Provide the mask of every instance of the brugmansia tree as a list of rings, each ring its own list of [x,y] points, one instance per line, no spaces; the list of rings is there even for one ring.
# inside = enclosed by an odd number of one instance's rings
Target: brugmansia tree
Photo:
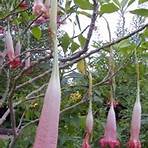
[[[1,0],[0,3],[0,100],[0,147],[5,148],[81,148],[95,148],[99,147],[104,148],[108,147],[113,148],[119,147],[140,148],[147,148],[148,130],[148,85],[147,81],[148,77],[148,63],[147,59],[148,47],[148,27],[147,20],[148,12],[146,0],[120,0],[91,0],[30,0]],[[117,29],[113,30],[110,19],[114,14],[119,15],[119,21],[116,25]],[[127,17],[133,14],[132,29],[126,28]],[[104,26],[107,31],[105,42],[101,37],[100,31]],[[131,9],[137,1],[138,5],[134,10]],[[102,19],[106,24],[101,26]],[[117,35],[112,35],[114,30]],[[96,33],[98,37],[95,38]]]

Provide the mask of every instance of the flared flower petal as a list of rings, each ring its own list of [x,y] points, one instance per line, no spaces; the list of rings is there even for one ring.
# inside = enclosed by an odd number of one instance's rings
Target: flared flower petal
[[[129,140],[128,145],[129,148],[141,148],[141,144],[140,140]]]
[[[86,133],[84,140],[83,138],[82,148],[91,148],[91,146],[89,144],[90,134]]]
[[[109,146],[111,148],[115,148],[120,146],[120,144],[118,140],[117,140],[116,125],[116,120],[115,113],[113,105],[113,103],[111,103],[111,105],[110,110],[109,110],[106,124],[105,128],[105,132],[104,136],[99,142],[101,146],[101,148],[106,148],[104,147]]]

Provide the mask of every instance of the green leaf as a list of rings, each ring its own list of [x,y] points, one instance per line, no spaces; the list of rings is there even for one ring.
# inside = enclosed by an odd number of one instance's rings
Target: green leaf
[[[42,33],[40,27],[34,27],[31,31],[33,36],[38,40],[41,38]]]
[[[120,2],[117,0],[113,0],[114,3],[119,7],[120,7]]]
[[[134,2],[136,1],[134,0],[130,0],[128,3],[128,7]]]
[[[124,8],[128,2],[128,0],[122,0],[121,3],[121,7]]]
[[[77,11],[77,14],[81,14],[90,18],[91,18],[91,14],[87,13],[89,12],[81,11]]]
[[[78,36],[79,43],[80,41],[81,48],[83,48],[86,40],[86,38],[81,35]]]
[[[148,0],[139,0],[139,4],[147,2]]]
[[[90,0],[74,0],[75,4],[78,5],[81,9],[90,10],[94,7],[93,6],[89,1]]]
[[[67,33],[66,33],[62,36],[63,37],[59,39],[61,46],[62,47],[64,52],[66,52],[68,47],[71,42],[71,39]]]
[[[72,41],[71,48],[72,52],[76,51],[76,50],[81,46],[76,43],[77,42]]]
[[[86,73],[86,65],[85,60],[80,60],[77,64],[77,68],[79,72],[85,75]]]
[[[119,10],[119,8],[113,3],[109,3],[107,4],[103,4],[100,9],[100,11],[102,14],[105,13],[112,13]]]
[[[146,28],[143,34],[145,37],[148,37],[148,28]]]
[[[131,13],[136,14],[141,16],[148,17],[148,9],[140,8],[142,9],[136,9],[132,11],[130,11]]]

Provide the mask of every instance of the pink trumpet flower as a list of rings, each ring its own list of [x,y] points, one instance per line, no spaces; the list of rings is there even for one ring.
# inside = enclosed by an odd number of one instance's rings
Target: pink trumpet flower
[[[130,135],[130,139],[128,143],[128,147],[131,148],[141,148],[141,143],[139,139],[140,130],[141,124],[141,108],[140,99],[139,90],[140,92],[139,87],[137,93],[137,98],[135,103],[134,105],[132,117],[131,126]]]
[[[46,91],[44,101],[43,107],[40,118],[39,124],[37,130],[35,141],[33,148],[56,148],[57,146],[58,128],[59,121],[60,107],[61,92],[60,87],[60,82],[58,68],[57,62],[55,65],[54,63],[54,68]]]
[[[112,101],[110,109],[108,113],[107,120],[106,124],[104,137],[99,141],[101,148],[106,148],[108,146],[111,148],[115,148],[120,146],[120,144],[118,140],[117,140],[116,125],[116,120],[115,113],[113,105],[113,103]]]
[[[91,146],[89,144],[90,139],[93,129],[93,121],[92,106],[90,101],[90,104],[88,112],[86,119],[86,133],[84,139],[83,138],[82,148],[91,148]]]
[[[10,31],[9,29],[6,33],[5,41],[7,50],[7,55],[9,60],[10,68],[13,68],[14,69],[20,66],[21,64],[21,62],[19,58],[15,58],[16,55],[17,57],[20,53],[20,47],[21,49],[20,43],[17,43],[16,50],[16,54],[14,51],[13,42],[10,32]]]

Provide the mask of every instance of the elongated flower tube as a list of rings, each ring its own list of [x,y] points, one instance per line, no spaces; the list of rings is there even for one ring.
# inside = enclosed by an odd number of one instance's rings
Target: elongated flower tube
[[[26,53],[26,57],[27,59],[25,61],[25,67],[26,69],[30,67],[31,63],[30,65],[31,61],[30,63],[30,52],[28,52]]]
[[[49,26],[51,33],[49,33],[51,36],[52,44],[53,42],[52,46],[54,53],[54,62],[51,76],[45,95],[43,106],[40,118],[39,123],[37,130],[34,144],[33,148],[57,148],[58,130],[59,121],[60,109],[61,91],[60,86],[59,71],[58,60],[57,41],[57,35],[56,37],[57,27],[56,21],[57,13],[57,0],[51,0],[51,8],[50,13],[52,18],[50,22]]]
[[[141,124],[141,110],[140,95],[140,90],[139,85],[138,83],[137,97],[134,105],[132,117],[131,126],[130,135],[130,139],[128,143],[128,147],[131,148],[141,148],[141,143],[139,139],[140,130]]]
[[[20,61],[20,57],[21,49],[21,44],[19,40],[16,44],[15,50],[15,54],[16,58],[15,60]]]
[[[120,144],[118,140],[117,140],[116,125],[116,120],[115,113],[113,105],[113,103],[112,101],[110,109],[108,113],[107,120],[106,124],[104,137],[99,141],[100,143],[101,148],[106,148],[108,146],[111,148],[115,148],[120,146]]]
[[[10,33],[10,31],[9,29],[6,33],[5,40],[5,42],[7,50],[7,54],[10,61],[14,61],[12,60],[16,57],[15,56],[14,50],[12,37]]]

